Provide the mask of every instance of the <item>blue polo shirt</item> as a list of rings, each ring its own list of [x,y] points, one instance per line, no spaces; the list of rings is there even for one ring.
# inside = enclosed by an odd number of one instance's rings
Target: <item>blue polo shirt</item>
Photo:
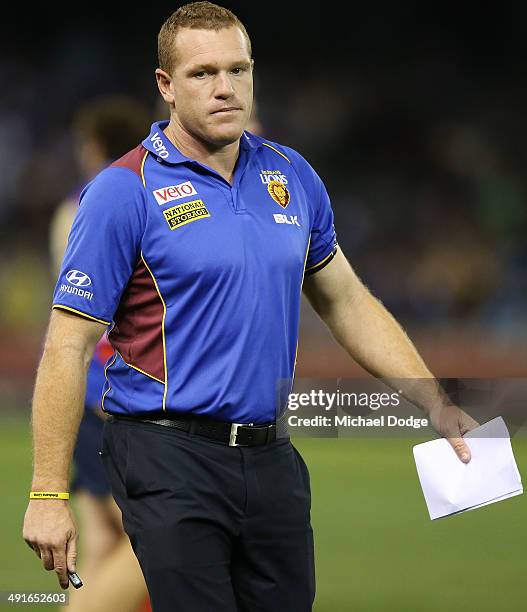
[[[333,259],[337,246],[330,201],[324,185],[312,167],[295,151],[244,131],[232,185],[211,168],[185,157],[164,134],[168,121],[155,123],[143,143],[97,175],[83,190],[53,298],[53,307],[69,310],[110,326],[108,337],[116,352],[106,364],[102,406],[107,413],[134,415],[164,411],[169,416],[181,412],[207,415],[222,421],[262,423],[274,421],[285,408],[286,394],[280,393],[284,380],[292,382],[295,367],[303,275],[316,272]]]

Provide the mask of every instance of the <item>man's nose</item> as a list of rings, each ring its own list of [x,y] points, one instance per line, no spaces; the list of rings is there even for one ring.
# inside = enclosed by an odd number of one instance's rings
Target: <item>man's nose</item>
[[[228,98],[234,94],[234,89],[231,81],[229,75],[220,71],[216,76],[215,83],[215,97],[220,98]]]

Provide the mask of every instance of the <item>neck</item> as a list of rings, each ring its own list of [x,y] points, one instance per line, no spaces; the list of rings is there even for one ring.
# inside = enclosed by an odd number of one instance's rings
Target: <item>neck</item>
[[[215,170],[230,183],[232,183],[234,168],[238,158],[239,152],[239,139],[232,143],[225,145],[220,145],[216,146],[196,138],[185,130],[171,118],[170,122],[164,130],[166,135],[182,154]]]

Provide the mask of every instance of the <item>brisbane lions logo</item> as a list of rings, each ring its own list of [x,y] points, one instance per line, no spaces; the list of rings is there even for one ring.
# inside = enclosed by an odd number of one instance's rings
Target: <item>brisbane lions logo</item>
[[[274,201],[278,203],[282,208],[286,208],[290,201],[290,194],[286,186],[277,180],[273,180],[268,183],[268,191]]]

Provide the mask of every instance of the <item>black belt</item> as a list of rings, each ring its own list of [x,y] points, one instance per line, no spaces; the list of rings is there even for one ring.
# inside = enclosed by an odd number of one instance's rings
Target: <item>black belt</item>
[[[260,425],[224,422],[217,421],[204,417],[178,415],[178,418],[143,418],[118,415],[110,415],[108,420],[120,420],[136,422],[147,422],[184,431],[190,434],[201,436],[221,442],[229,446],[253,446],[269,444],[276,440],[276,423]]]

